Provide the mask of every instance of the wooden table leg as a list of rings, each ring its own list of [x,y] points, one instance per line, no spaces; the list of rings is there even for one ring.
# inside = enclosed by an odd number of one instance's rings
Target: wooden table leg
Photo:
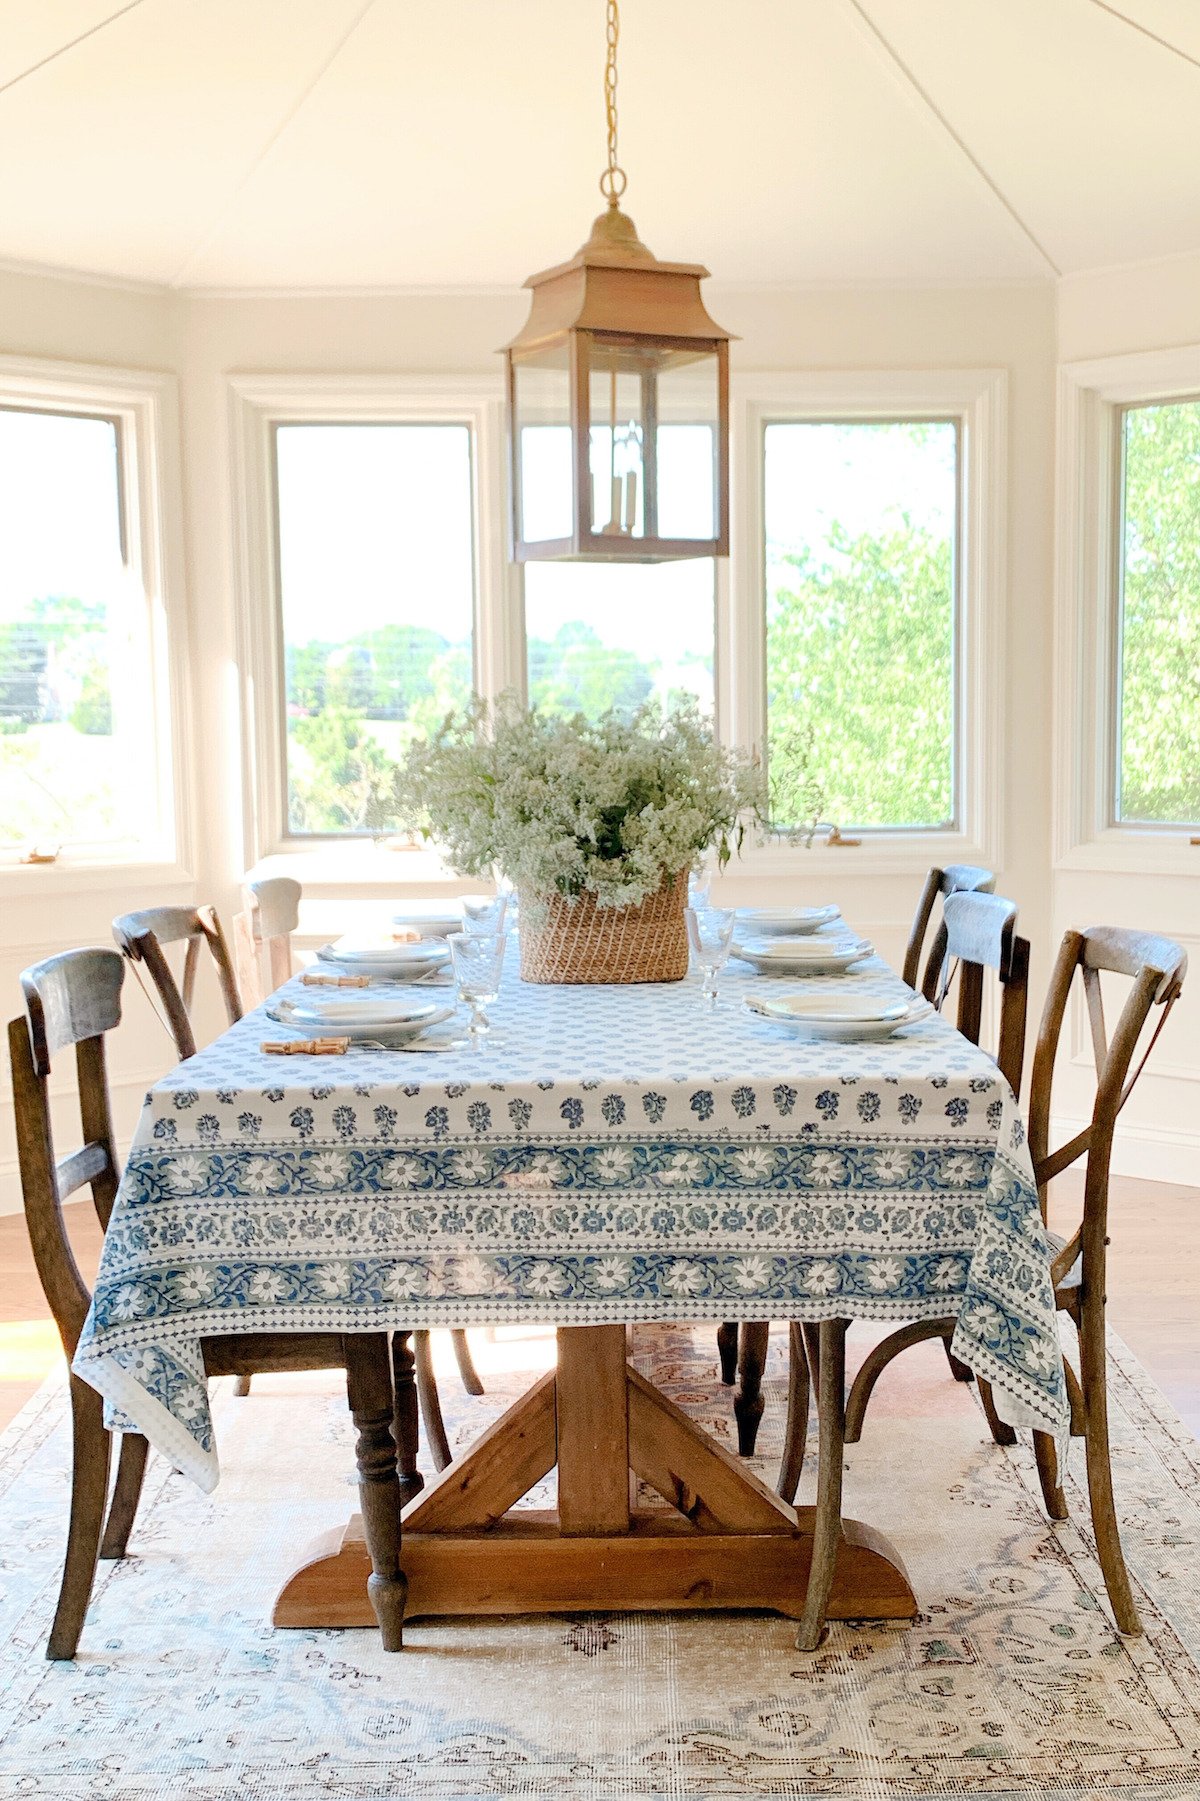
[[[366,1585],[367,1595],[379,1626],[385,1651],[400,1650],[408,1582],[401,1568],[401,1504],[396,1445],[393,1435],[393,1390],[387,1333],[373,1334],[347,1335],[344,1340],[349,1405],[358,1434],[356,1450],[361,1508],[371,1569]]]
[[[890,1545],[868,1526],[841,1519],[827,1480],[821,1529],[814,1508],[794,1509],[624,1361],[624,1327],[560,1329],[558,1370],[544,1376],[406,1509],[400,1555],[408,1585],[405,1616],[537,1612],[762,1608],[801,1618],[808,1597],[822,1618],[912,1618],[918,1609],[906,1575]],[[280,1591],[272,1618],[277,1626],[334,1627],[371,1624],[367,1571],[384,1577],[383,1599],[396,1606],[395,1544],[386,1510],[383,1522],[353,1520],[318,1543]],[[516,1509],[514,1505],[559,1464],[558,1510]],[[630,1510],[630,1471],[669,1503],[666,1508]],[[371,1458],[379,1423],[370,1395],[360,1405]],[[818,1587],[808,1596],[815,1535],[818,1551]]]
[[[559,1524],[563,1535],[596,1537],[629,1531],[629,1432],[626,1369],[626,1328],[621,1325],[595,1328],[560,1328],[557,1335],[556,1419]]]

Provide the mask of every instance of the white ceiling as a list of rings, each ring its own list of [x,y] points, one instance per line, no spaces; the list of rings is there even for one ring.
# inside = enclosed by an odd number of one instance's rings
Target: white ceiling
[[[575,249],[600,203],[595,181],[603,162],[603,0],[0,0],[0,259],[195,288],[509,287]],[[624,0],[620,65],[621,155],[630,176],[627,207],[660,256],[703,259],[722,281],[775,283],[1032,279],[1200,249],[1200,3],[1196,0],[717,0]]]

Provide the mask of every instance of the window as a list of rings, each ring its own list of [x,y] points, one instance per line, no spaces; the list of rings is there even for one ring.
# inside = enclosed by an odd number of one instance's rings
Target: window
[[[139,449],[144,458],[151,414],[119,393],[111,413],[63,407],[60,392],[71,384],[48,378],[44,395],[28,378],[0,393],[0,675],[0,852],[58,854],[64,850],[125,859],[161,836],[170,807],[158,790],[169,759],[160,750],[151,606],[154,572],[145,575],[139,528]]]
[[[764,425],[763,472],[767,740],[772,799],[779,827],[803,825],[808,778],[818,784],[825,818],[856,828],[952,831],[957,825],[958,654],[959,426],[954,419],[854,420],[773,420]]]
[[[275,425],[278,570],[286,719],[285,781],[287,833],[297,837],[376,833],[396,826],[390,798],[392,766],[410,742],[433,727],[448,710],[468,704],[473,688],[474,563],[471,429],[463,423],[298,423]]]
[[[651,699],[668,708],[680,699],[694,697],[708,716],[714,714],[715,568],[711,557],[662,564],[530,562],[523,566],[528,701],[547,711],[596,715],[612,706],[626,712]],[[680,539],[712,537],[712,426],[689,418],[696,397],[680,382],[678,394],[668,382],[664,400],[683,416],[658,428],[657,515],[660,535]],[[532,423],[521,431],[522,503],[527,539],[562,537],[563,457],[569,434],[564,427]],[[593,427],[590,437],[595,516],[602,528],[621,493],[633,497],[630,525],[640,531],[645,496],[620,459],[620,442],[608,427]]]
[[[1200,823],[1200,399],[1119,409],[1121,502],[1117,596],[1116,716],[1114,790],[1116,821],[1125,824],[1189,824]]]
[[[714,710],[714,566],[711,558],[652,565],[529,563],[524,568],[528,700],[544,710],[561,713],[582,712],[592,717],[612,706],[626,711],[655,698],[666,708],[685,697],[695,697],[706,715]]]
[[[733,538],[729,566],[701,557],[662,564],[508,561],[505,403],[499,379],[462,375],[233,375],[232,487],[238,503],[239,649],[248,772],[245,860],[302,852],[304,880],[381,880],[378,860],[349,846],[401,827],[391,803],[394,760],[451,709],[521,687],[541,709],[585,713],[694,699],[728,742],[769,757],[775,792],[804,755],[825,784],[822,817],[869,832],[852,857],[861,872],[914,871],[934,861],[1000,861],[1004,695],[1004,372],[960,370],[741,374],[732,379]],[[684,534],[691,462],[712,448],[694,393],[673,396],[657,495]],[[539,530],[555,530],[555,423],[539,400],[521,429],[523,499]],[[814,858],[780,834],[745,844],[743,866],[752,875]],[[608,427],[594,434],[596,482],[614,489]],[[433,866],[410,856],[400,879],[428,880]],[[640,483],[624,484],[636,517]]]

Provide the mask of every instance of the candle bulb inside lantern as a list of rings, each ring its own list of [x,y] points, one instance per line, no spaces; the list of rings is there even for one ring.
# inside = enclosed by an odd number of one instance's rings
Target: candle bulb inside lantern
[[[624,530],[628,535],[634,532],[636,512],[637,476],[636,471],[631,470],[626,473],[625,479]]]

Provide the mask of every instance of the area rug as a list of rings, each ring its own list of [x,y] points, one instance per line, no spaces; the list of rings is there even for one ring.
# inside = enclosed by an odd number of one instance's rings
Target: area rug
[[[1001,1451],[989,1441],[972,1389],[951,1382],[938,1346],[918,1347],[880,1382],[861,1445],[848,1449],[846,1511],[884,1530],[904,1556],[924,1611],[914,1625],[838,1624],[815,1656],[795,1652],[794,1624],[774,1615],[585,1616],[412,1622],[403,1654],[385,1656],[373,1632],[273,1632],[265,1622],[274,1588],[309,1536],[343,1519],[353,1506],[351,1435],[336,1377],[258,1379],[246,1400],[221,1391],[214,1407],[224,1478],[208,1498],[154,1459],[128,1560],[103,1568],[77,1662],[51,1666],[42,1654],[57,1590],[70,1462],[65,1387],[49,1382],[0,1441],[0,1796],[77,1801],[409,1801],[619,1801],[696,1801],[702,1797],[830,1797],[840,1801],[940,1801],[944,1798],[1176,1801],[1200,1797],[1200,1449],[1124,1347],[1113,1344],[1114,1454],[1125,1540],[1147,1636],[1123,1642],[1112,1626],[1088,1525],[1078,1448],[1066,1482],[1073,1518],[1055,1527],[1045,1521],[1029,1450]],[[718,1380],[712,1329],[638,1328],[635,1360],[680,1404],[728,1441],[731,1397]],[[450,1364],[441,1380],[453,1439],[463,1444],[549,1363],[551,1337],[517,1331],[477,1345],[488,1394],[466,1398]],[[783,1346],[773,1340],[759,1470],[773,1477],[783,1410]]]

